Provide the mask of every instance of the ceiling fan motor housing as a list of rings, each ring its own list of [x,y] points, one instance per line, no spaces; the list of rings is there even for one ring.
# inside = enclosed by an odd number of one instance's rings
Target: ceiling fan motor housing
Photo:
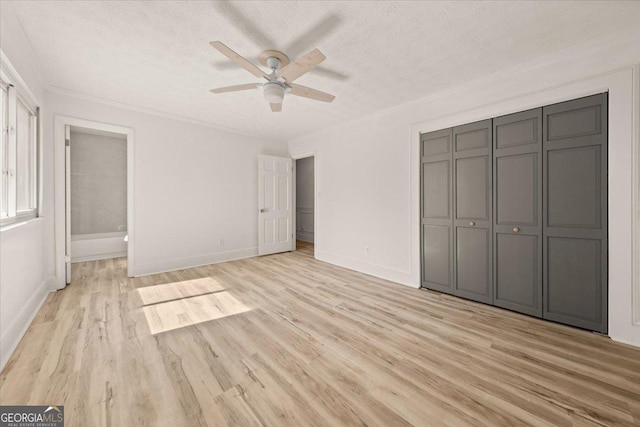
[[[266,63],[267,61],[267,66],[273,71],[277,70],[278,69],[280,65],[280,61],[278,58],[274,57],[268,57]]]
[[[271,104],[278,104],[282,103],[283,97],[284,97],[285,89],[283,85],[278,82],[269,82],[264,84],[263,89],[264,98]]]

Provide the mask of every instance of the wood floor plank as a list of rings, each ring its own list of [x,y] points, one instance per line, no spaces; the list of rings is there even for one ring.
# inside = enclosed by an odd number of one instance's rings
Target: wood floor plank
[[[0,376],[0,404],[64,404],[67,426],[273,426],[404,426],[525,425],[546,426],[640,426],[640,349],[616,343],[603,336],[430,291],[414,289],[314,260],[312,244],[298,243],[298,251],[128,279],[126,258],[73,264],[71,286],[49,295]]]

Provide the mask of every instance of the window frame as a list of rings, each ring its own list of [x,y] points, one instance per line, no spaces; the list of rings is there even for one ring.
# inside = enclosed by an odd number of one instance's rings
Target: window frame
[[[6,149],[8,145],[5,141],[7,137],[8,120],[7,116],[8,112],[8,87],[0,78],[0,172],[1,176],[0,185],[0,219],[8,216],[8,206],[6,206],[5,197],[8,191],[8,178],[7,173],[8,167],[6,164],[7,160]]]
[[[29,188],[28,201],[29,208],[25,209],[20,209],[16,201],[16,216],[28,216],[32,213],[37,217],[37,191],[38,173],[37,169],[38,163],[37,147],[38,111],[37,107],[32,106],[17,92],[16,109],[19,103],[24,107],[29,115],[29,129],[28,142],[29,146],[27,147],[28,157],[27,163],[29,168],[28,183]],[[16,167],[25,166],[19,165],[16,160]],[[18,189],[16,186],[16,196]]]
[[[2,99],[1,114],[3,113],[0,146],[0,165],[2,169],[2,176],[0,204],[0,229],[6,226],[30,220],[39,217],[40,185],[40,159],[41,155],[40,132],[41,121],[39,108],[30,95],[27,89],[15,84],[13,80],[3,70],[0,74],[0,84],[6,92],[6,99]],[[19,166],[17,157],[18,143],[18,106],[19,102],[29,114],[29,143],[27,159],[29,167],[29,209],[18,210],[17,201],[17,171]]]

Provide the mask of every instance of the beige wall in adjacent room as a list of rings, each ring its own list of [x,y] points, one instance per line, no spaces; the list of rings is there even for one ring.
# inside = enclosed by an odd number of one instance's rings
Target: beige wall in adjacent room
[[[127,151],[126,138],[91,134],[72,130],[70,142],[71,190],[71,235],[106,233],[121,231],[126,231],[127,221]]]

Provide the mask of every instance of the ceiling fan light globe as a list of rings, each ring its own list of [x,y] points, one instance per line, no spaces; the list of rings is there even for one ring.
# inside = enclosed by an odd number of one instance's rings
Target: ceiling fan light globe
[[[263,90],[264,98],[270,103],[275,104],[281,104],[283,99],[285,90],[282,86],[276,83],[266,83]]]

